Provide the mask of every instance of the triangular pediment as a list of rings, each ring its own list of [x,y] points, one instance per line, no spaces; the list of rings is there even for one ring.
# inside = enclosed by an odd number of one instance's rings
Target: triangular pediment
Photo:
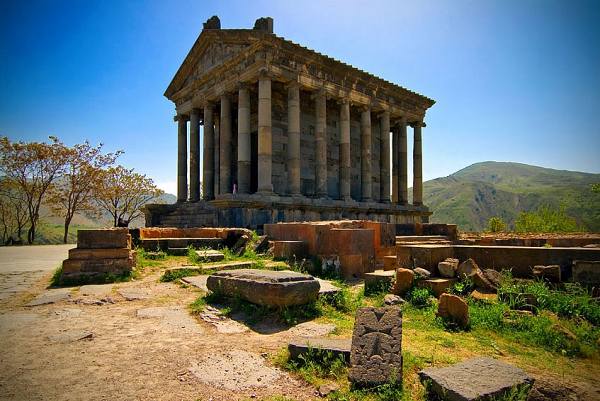
[[[200,78],[216,67],[220,66],[228,60],[238,55],[258,39],[247,33],[234,32],[222,30],[211,30],[207,31],[203,31],[200,35],[171,82],[164,95],[169,98],[175,93],[188,85],[195,80]]]

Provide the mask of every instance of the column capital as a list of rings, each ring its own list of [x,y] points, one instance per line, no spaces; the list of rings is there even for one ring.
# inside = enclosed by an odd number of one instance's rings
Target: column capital
[[[260,79],[264,79],[269,78],[269,79],[273,78],[273,74],[267,66],[260,68],[258,72],[259,78]]]
[[[249,90],[251,85],[250,84],[249,82],[241,81],[237,82],[237,83],[235,88],[239,91],[244,89]]]
[[[313,92],[310,96],[312,100],[314,100],[321,97],[325,97],[326,101],[328,99],[328,95],[326,89],[322,87]]]
[[[394,119],[391,123],[392,128],[393,127],[397,127],[403,125],[407,125],[407,120],[406,116],[402,115],[395,118]]]
[[[284,83],[284,85],[286,89],[295,88],[301,88],[302,85],[300,83],[297,79],[293,79]]]
[[[174,117],[174,121],[189,121],[189,115],[185,114],[176,114]]]
[[[379,118],[390,118],[390,114],[389,110],[384,110],[377,114],[378,119]]]
[[[190,119],[192,115],[192,114],[197,116],[201,113],[201,109],[199,108],[192,108],[190,112]]]
[[[417,127],[426,127],[426,126],[425,122],[421,121],[412,121],[414,122],[410,122],[409,125],[414,128]]]

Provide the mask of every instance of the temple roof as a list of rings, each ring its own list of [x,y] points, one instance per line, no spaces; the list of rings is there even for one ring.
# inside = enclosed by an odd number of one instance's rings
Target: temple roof
[[[419,101],[426,108],[430,107],[436,102],[427,97],[336,59],[264,30],[260,29],[206,29],[206,23],[205,26],[166,90],[164,95],[172,101],[177,92],[185,87],[189,77],[194,73],[194,69],[210,45],[217,43],[235,44],[238,48],[239,52],[235,54],[231,54],[219,61],[224,61],[243,52],[254,52],[265,46],[274,46],[290,51],[307,62],[319,64],[342,71],[347,75],[351,75],[371,84],[388,88]],[[208,75],[210,68],[201,72]]]

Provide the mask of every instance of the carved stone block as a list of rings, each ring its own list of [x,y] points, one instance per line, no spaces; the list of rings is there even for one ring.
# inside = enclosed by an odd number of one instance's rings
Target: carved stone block
[[[402,310],[396,306],[387,307],[377,308],[372,307],[362,308],[357,311],[352,341],[352,346],[350,359],[351,363],[351,368],[349,372],[349,380],[357,386],[375,386],[394,381],[401,384],[402,378],[402,357],[401,350],[402,328]]]

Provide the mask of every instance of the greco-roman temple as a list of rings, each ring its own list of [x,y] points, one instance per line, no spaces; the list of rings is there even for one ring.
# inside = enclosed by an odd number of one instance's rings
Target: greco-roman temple
[[[433,100],[273,34],[273,18],[259,18],[252,29],[221,29],[218,17],[212,17],[205,23],[202,31],[165,92],[165,96],[175,103],[178,145],[177,203],[147,205],[145,212],[147,226],[193,227],[210,226],[260,228],[266,223],[297,221],[359,219],[401,223],[427,222],[430,213],[422,201],[422,131],[426,110],[434,104]],[[407,174],[408,161],[407,140],[410,127],[414,136],[412,154],[413,177],[412,204],[409,204]]]

